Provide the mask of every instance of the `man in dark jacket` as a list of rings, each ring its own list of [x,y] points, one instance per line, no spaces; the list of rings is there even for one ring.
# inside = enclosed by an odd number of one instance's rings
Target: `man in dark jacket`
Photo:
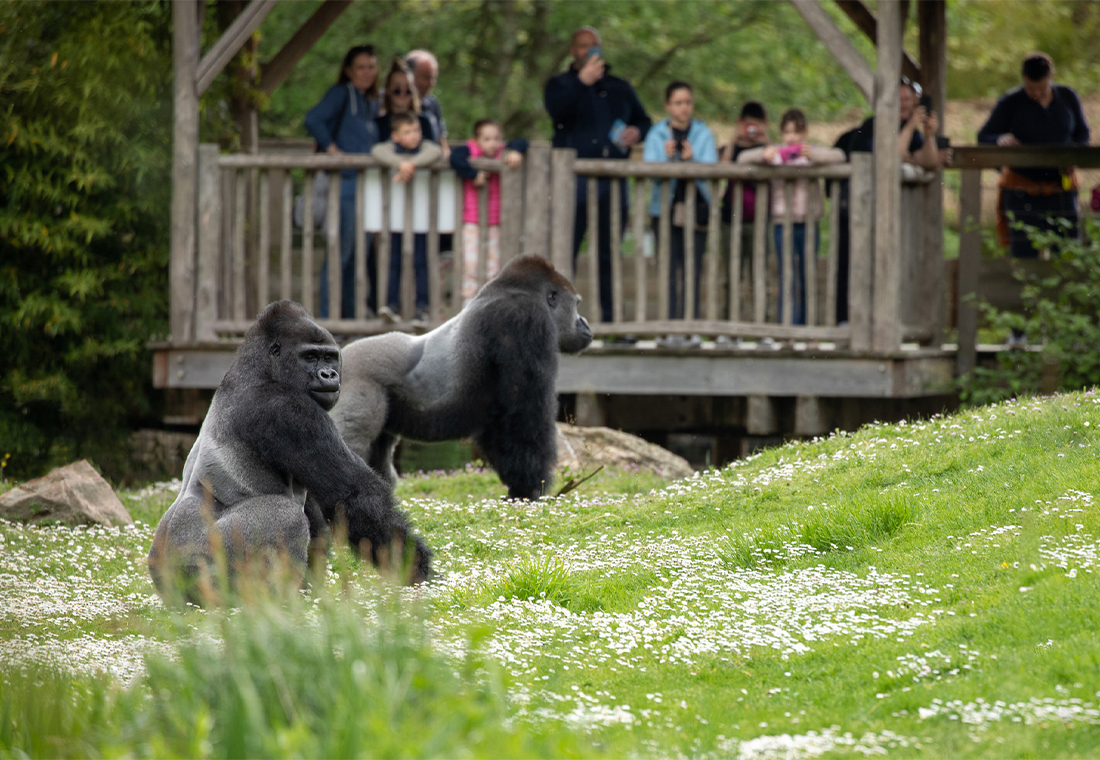
[[[602,54],[598,32],[590,27],[582,27],[572,35],[570,50],[573,62],[568,70],[551,78],[545,87],[544,102],[554,126],[553,147],[575,148],[579,158],[627,159],[632,146],[642,141],[652,123],[631,85],[624,79],[611,75]],[[601,321],[610,322],[612,315],[610,240],[610,180],[602,177],[598,183],[599,197],[597,235],[599,263]],[[573,245],[574,267],[577,254],[587,229],[587,180],[580,176],[577,183],[576,210]],[[628,201],[625,180],[621,180],[622,225],[626,226]]]

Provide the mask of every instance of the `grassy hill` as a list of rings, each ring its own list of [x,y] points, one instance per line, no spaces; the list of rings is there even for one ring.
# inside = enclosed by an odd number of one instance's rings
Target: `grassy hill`
[[[770,450],[728,468],[667,485],[636,474],[602,474],[575,494],[532,504],[507,502],[494,475],[475,470],[405,479],[398,494],[437,554],[438,581],[420,590],[395,590],[341,551],[318,589],[279,604],[247,606],[234,614],[194,611],[171,615],[156,599],[142,563],[156,521],[174,496],[163,488],[122,494],[140,525],[127,530],[0,527],[0,754],[22,749],[35,756],[130,752],[137,755],[615,756],[797,758],[828,752],[933,757],[1091,757],[1100,752],[1100,508],[1100,393],[1015,401],[925,421],[868,427],[856,433]]]

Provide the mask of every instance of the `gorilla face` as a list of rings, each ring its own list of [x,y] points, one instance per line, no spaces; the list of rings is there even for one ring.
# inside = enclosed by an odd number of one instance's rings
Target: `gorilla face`
[[[273,331],[268,347],[272,376],[285,386],[293,390],[303,390],[327,412],[333,408],[339,399],[341,359],[340,351],[330,333],[314,323],[302,307],[297,307],[301,312],[296,323],[287,318],[278,321],[281,331]]]
[[[572,288],[565,289],[551,283],[547,293],[547,298],[558,333],[560,351],[564,353],[578,353],[587,347],[592,341],[592,332],[587,320],[579,315],[577,309],[580,298]]]

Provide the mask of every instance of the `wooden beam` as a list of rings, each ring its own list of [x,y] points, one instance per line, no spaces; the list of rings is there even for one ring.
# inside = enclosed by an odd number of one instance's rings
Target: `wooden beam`
[[[835,0],[836,4],[871,42],[877,45],[877,30],[878,22],[873,12],[869,10],[862,0]],[[901,72],[911,80],[920,82],[924,85],[921,66],[903,49],[901,53],[902,57]],[[902,30],[908,13],[908,2],[902,2]]]
[[[196,89],[200,96],[207,90],[214,80],[252,35],[279,0],[252,0],[220,38],[202,58],[198,65],[195,76]]]
[[[940,134],[945,130],[946,74],[946,0],[919,0],[917,4],[921,82],[924,92],[931,97],[933,108],[939,116]]]
[[[261,66],[260,89],[269,96],[287,77],[300,60],[314,46],[333,23],[351,4],[351,0],[324,0],[310,18],[303,24],[286,44],[266,63]]]
[[[872,351],[895,351],[900,343],[899,303],[901,244],[900,232],[901,160],[897,144],[897,131],[894,125],[898,122],[901,33],[900,6],[892,1],[879,4],[878,71],[875,80],[875,131],[873,144],[875,205]]]
[[[170,336],[174,343],[190,342],[194,337],[194,320],[196,269],[196,244],[199,114],[199,101],[195,86],[195,71],[198,64],[201,41],[200,15],[204,7],[198,0],[179,0],[172,4],[173,28],[173,79],[174,97],[170,258]]]
[[[874,76],[870,66],[846,36],[835,24],[822,7],[814,0],[789,0],[821,41],[844,69],[869,102],[873,99]]]
[[[970,372],[976,365],[976,344],[978,319],[977,306],[974,300],[978,287],[981,258],[981,169],[968,169],[961,172],[960,205],[959,215],[960,235],[957,293],[957,342],[956,371],[960,376]]]

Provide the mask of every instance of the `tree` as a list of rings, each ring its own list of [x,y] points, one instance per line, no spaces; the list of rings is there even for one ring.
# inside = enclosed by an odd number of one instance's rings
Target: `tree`
[[[166,331],[167,245],[171,127],[169,8],[158,3],[0,3],[0,152],[0,445],[11,457],[8,472],[22,478],[76,456],[98,455],[104,465],[131,422],[150,412],[148,339]]]

